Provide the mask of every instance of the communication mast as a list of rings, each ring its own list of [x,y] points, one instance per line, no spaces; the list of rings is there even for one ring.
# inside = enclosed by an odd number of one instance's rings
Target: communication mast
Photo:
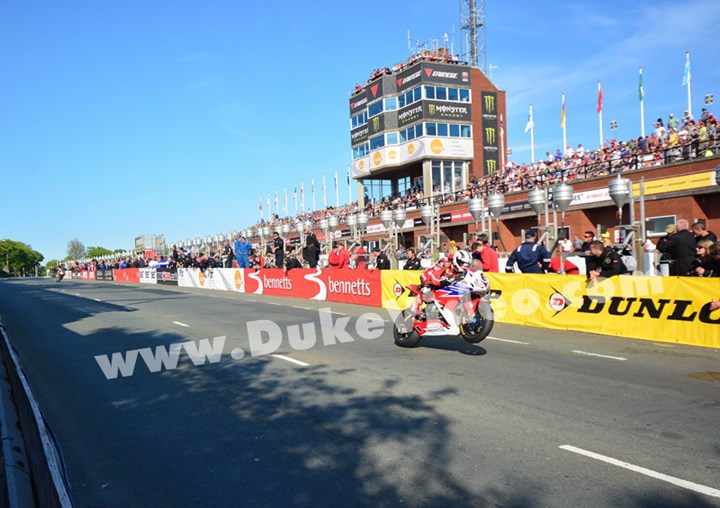
[[[483,73],[487,74],[486,44],[485,21],[485,0],[460,0],[461,6],[461,28],[463,32],[465,44],[465,51],[463,54],[464,59],[469,62],[471,66],[480,68]]]

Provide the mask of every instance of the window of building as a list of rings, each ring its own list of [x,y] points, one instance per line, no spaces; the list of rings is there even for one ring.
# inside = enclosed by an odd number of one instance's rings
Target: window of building
[[[460,125],[456,124],[450,124],[449,127],[449,133],[450,137],[459,137],[460,135]]]
[[[397,132],[391,132],[386,134],[386,145],[397,145],[398,143],[398,139],[399,137]]]
[[[357,147],[353,148],[353,160],[366,156],[369,152],[368,145],[367,143],[364,144]]]
[[[460,89],[459,92],[459,100],[462,102],[470,102],[470,90],[466,89]]]
[[[470,138],[471,136],[471,126],[469,125],[461,125],[460,128],[460,136],[466,138]]]
[[[453,101],[458,101],[459,99],[459,90],[456,88],[448,88],[448,100]]]
[[[433,195],[454,193],[463,190],[465,186],[466,177],[465,166],[462,161],[432,161]]]
[[[438,123],[437,126],[438,136],[445,137],[449,136],[448,135],[448,125],[443,123]]]
[[[367,114],[367,110],[363,110],[362,112],[352,117],[351,118],[351,128],[354,129],[366,124],[367,124],[368,118]]]
[[[392,183],[390,180],[364,179],[363,183],[367,197],[377,203],[384,198],[392,195]]]
[[[426,123],[425,126],[425,130],[427,135],[430,136],[436,136],[437,134],[437,128],[435,123]]]
[[[398,106],[397,105],[397,98],[395,97],[391,97],[393,98],[388,98],[384,99],[384,107],[385,111],[392,111],[397,110]]]
[[[668,225],[676,223],[676,216],[672,215],[662,216],[650,217],[646,218],[646,231],[648,237],[657,237],[666,235],[665,229]]]
[[[400,195],[405,195],[407,191],[411,188],[411,180],[409,176],[399,178],[397,182],[398,187],[397,190]]]
[[[384,135],[379,135],[369,140],[369,146],[371,151],[376,150],[385,146],[385,142]]]
[[[373,103],[369,105],[368,110],[368,118],[370,118],[378,114],[382,113],[383,109],[383,101],[381,100]]]
[[[435,99],[435,87],[431,86],[425,86],[425,98],[428,99]]]

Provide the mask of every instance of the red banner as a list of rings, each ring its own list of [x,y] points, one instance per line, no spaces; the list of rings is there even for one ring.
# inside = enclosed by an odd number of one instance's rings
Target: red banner
[[[114,281],[119,282],[130,282],[139,283],[140,279],[139,276],[139,269],[129,268],[131,269],[117,269],[113,270]]]
[[[322,276],[324,279],[327,289],[326,301],[346,303],[380,307],[382,304],[382,295],[381,270],[332,269],[322,271]]]
[[[92,270],[83,270],[82,273],[82,279],[85,280],[95,280],[97,279],[96,275],[96,271]]]
[[[380,307],[382,302],[382,288],[380,271],[374,270],[331,269],[327,270],[313,269],[293,269],[286,273],[280,269],[266,269],[254,270],[244,269],[245,292],[250,293],[338,302],[357,304]]]

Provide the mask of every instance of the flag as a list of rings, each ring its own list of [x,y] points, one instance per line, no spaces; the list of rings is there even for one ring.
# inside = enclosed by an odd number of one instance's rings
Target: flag
[[[260,196],[259,208],[260,212],[262,212],[263,206],[262,200],[262,196]]]
[[[523,132],[527,133],[529,130],[534,128],[534,124],[532,110],[532,105],[530,105],[529,109],[529,113],[528,120],[525,127],[525,131]]]
[[[348,167],[347,178],[347,184],[350,185],[351,177],[351,171],[350,167]]]
[[[565,96],[566,95],[562,94],[562,101],[561,118],[560,127],[564,129],[566,125],[566,111]]]
[[[301,182],[300,198],[302,203],[304,203],[304,182]]]
[[[294,186],[293,195],[293,201],[297,201],[297,185],[295,182]]]
[[[334,180],[335,188],[337,191],[338,189],[338,173],[336,169]]]
[[[276,211],[278,211],[279,201],[278,195],[278,191],[276,191],[275,201],[275,205]],[[269,199],[268,202],[269,204]]]
[[[690,59],[689,52],[686,52],[686,62],[685,64],[682,85],[683,86],[689,85],[691,78],[690,63]]]
[[[642,102],[644,98],[643,77],[642,71],[642,67],[640,67],[639,70],[639,80],[638,95],[638,99]]]
[[[602,112],[602,105],[603,95],[600,82],[598,82],[598,99],[597,112],[600,113]]]

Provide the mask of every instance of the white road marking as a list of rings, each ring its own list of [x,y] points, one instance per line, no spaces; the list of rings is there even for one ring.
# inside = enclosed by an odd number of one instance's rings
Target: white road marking
[[[182,327],[189,327],[191,326],[177,321],[173,321],[173,324],[175,324]]]
[[[292,308],[306,310],[313,310],[309,307],[301,306],[294,306],[293,304]]]
[[[285,306],[285,304],[274,302],[263,302],[270,305],[279,306]]]
[[[527,342],[524,342],[520,341],[505,339],[493,337],[488,336],[487,338],[488,340],[492,340],[510,343],[522,345],[531,345]]]
[[[95,298],[94,301],[98,302],[102,302],[102,300],[100,299]]]
[[[342,312],[334,311],[332,311],[331,309],[330,314],[334,314],[343,316],[347,316],[348,314]]]
[[[76,296],[80,297],[82,295],[79,293],[75,293],[75,297]]]
[[[309,366],[309,364],[289,357],[283,355],[277,354],[272,354],[273,357],[287,361],[302,366]]]
[[[572,353],[580,354],[583,355],[596,357],[621,361],[626,361],[627,359],[628,358],[605,355],[577,350],[573,350]]]
[[[568,445],[563,445],[558,448],[601,461],[660,480],[664,481],[683,488],[713,497],[720,497],[720,490],[677,478],[612,458]]]

